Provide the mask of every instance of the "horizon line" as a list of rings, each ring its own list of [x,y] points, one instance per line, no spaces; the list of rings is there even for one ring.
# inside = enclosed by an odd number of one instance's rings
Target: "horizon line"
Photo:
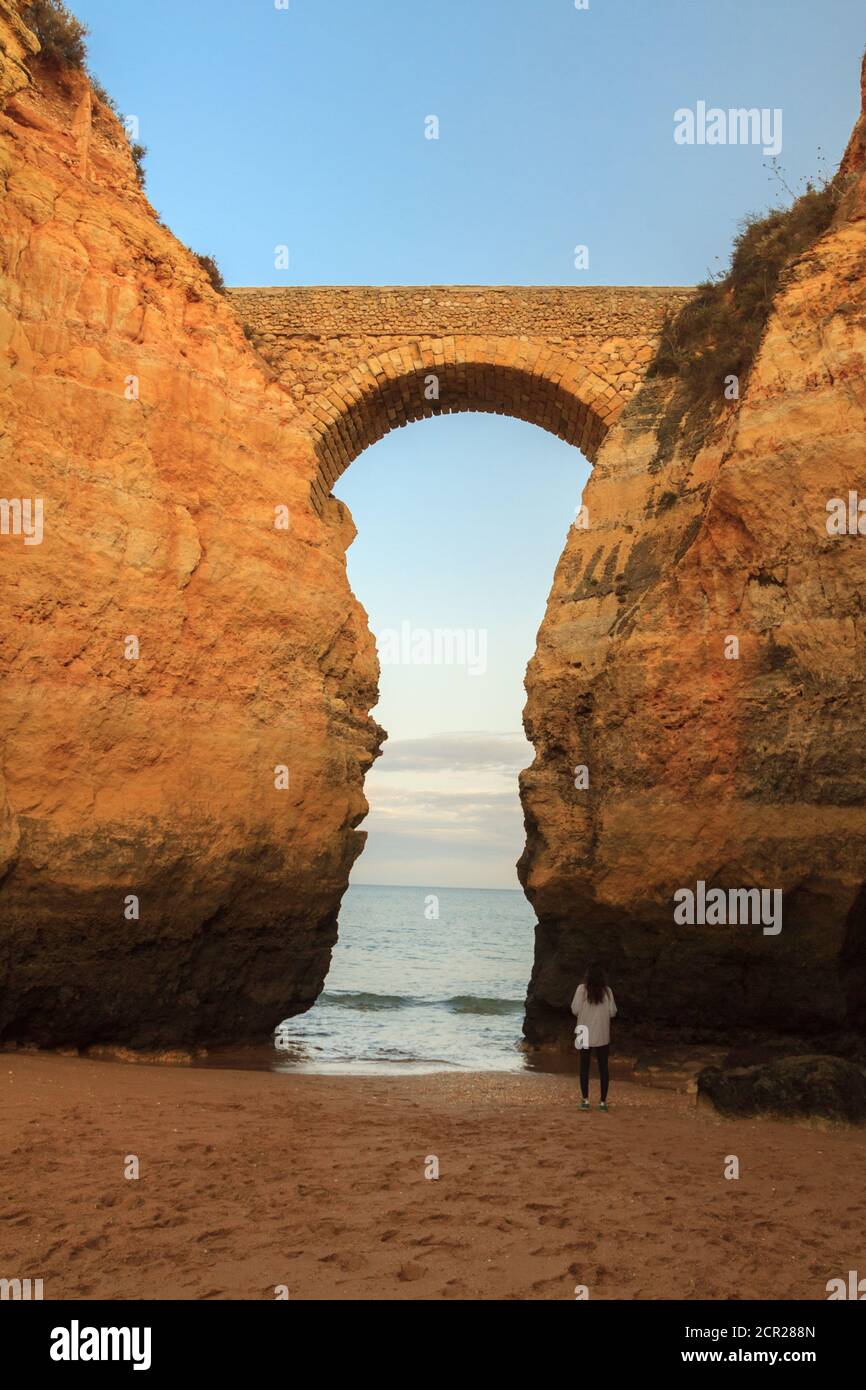
[[[388,888],[392,887],[423,890],[434,892],[449,891],[507,891],[516,892],[526,896],[523,889],[519,886],[515,888],[505,887],[454,885],[408,884],[362,883],[350,883],[347,887],[365,887]]]

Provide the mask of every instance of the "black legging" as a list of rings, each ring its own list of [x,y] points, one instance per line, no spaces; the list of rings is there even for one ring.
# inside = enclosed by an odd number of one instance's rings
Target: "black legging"
[[[583,1048],[579,1050],[580,1080],[581,1095],[584,1100],[588,1100],[589,1088],[590,1064],[590,1055],[594,1052],[596,1056],[601,1087],[601,1102],[606,1101],[609,1084],[609,1044],[592,1048]]]

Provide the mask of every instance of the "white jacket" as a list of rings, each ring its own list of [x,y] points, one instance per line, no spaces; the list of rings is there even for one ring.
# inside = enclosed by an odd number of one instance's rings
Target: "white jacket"
[[[602,1003],[596,1004],[590,1003],[587,998],[586,986],[581,983],[577,988],[571,1006],[571,1010],[577,1021],[575,1035],[575,1048],[579,1050],[608,1045],[610,1041],[610,1020],[616,1015],[617,1011],[612,991],[607,987]]]

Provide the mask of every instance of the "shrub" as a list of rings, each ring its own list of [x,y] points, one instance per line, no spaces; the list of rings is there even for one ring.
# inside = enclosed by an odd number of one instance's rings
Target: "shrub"
[[[194,257],[205,272],[214,290],[219,293],[223,293],[225,288],[225,282],[217,262],[214,257],[193,252]]]
[[[24,23],[37,34],[41,47],[41,55],[47,60],[56,64],[83,68],[86,60],[86,41],[87,30],[60,0],[32,0],[23,13]]]
[[[729,271],[720,279],[711,279],[698,286],[695,297],[663,322],[658,348],[647,372],[648,377],[675,378],[677,383],[661,426],[662,442],[656,465],[671,455],[681,429],[693,450],[700,447],[722,405],[725,377],[737,376],[741,395],[756,357],[784,271],[828,229],[843,190],[839,180],[833,178],[819,187],[810,184],[788,209],[774,209],[762,217],[754,215],[743,220],[735,240]]]
[[[147,147],[140,143],[133,143],[130,147],[130,151],[135,167],[136,177],[140,188],[144,188],[146,180],[146,170],[144,164],[144,160],[147,154]]]

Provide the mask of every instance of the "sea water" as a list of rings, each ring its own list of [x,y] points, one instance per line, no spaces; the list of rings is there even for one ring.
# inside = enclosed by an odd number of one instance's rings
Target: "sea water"
[[[338,941],[322,994],[309,1012],[286,1020],[277,1030],[274,1069],[330,1072],[432,1070],[456,1068],[502,1070],[519,1069],[525,1064],[520,1045],[524,1001],[532,962],[535,917],[521,891],[359,885],[350,887],[341,906]]]

